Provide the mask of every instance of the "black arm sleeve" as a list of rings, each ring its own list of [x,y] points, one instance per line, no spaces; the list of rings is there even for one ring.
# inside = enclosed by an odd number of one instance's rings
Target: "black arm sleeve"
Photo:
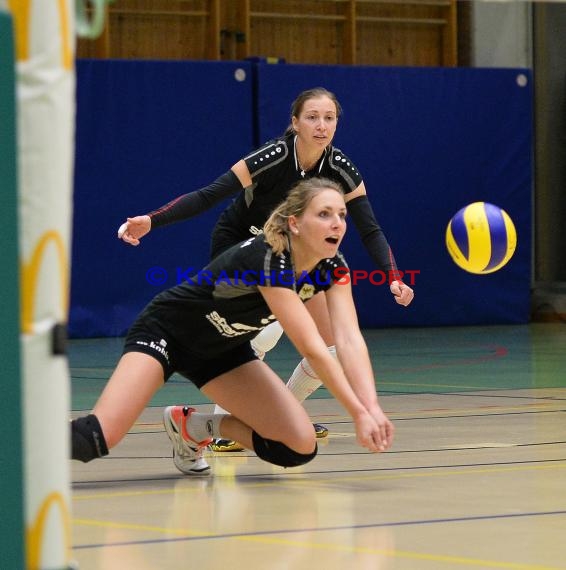
[[[371,205],[366,195],[362,195],[347,202],[347,209],[360,235],[362,241],[368,252],[378,267],[384,271],[397,271],[396,263],[390,247],[384,234],[376,219]]]
[[[198,190],[182,195],[159,208],[149,213],[151,220],[152,229],[187,219],[195,216],[211,208],[221,201],[243,190],[243,188],[238,178],[232,170],[230,170],[222,175],[209,185]]]

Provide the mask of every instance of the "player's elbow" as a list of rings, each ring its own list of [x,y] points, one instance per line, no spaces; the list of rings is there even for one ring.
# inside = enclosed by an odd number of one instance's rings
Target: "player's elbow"
[[[319,338],[319,342],[308,342],[308,341],[297,347],[301,355],[308,360],[310,364],[314,367],[318,363],[328,356],[328,349],[322,341],[321,343]]]

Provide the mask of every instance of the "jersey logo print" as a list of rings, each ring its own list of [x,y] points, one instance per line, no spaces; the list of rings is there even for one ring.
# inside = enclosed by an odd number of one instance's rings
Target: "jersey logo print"
[[[315,289],[313,285],[308,283],[303,284],[303,285],[298,293],[299,297],[303,302],[313,297],[315,292]]]
[[[254,331],[262,330],[265,327],[258,327],[241,323],[228,323],[224,317],[220,316],[218,312],[214,311],[206,315],[206,317],[215,327],[222,336],[233,338]]]

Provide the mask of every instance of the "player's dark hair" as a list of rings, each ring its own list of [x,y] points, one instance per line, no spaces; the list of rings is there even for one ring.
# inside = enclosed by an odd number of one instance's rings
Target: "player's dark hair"
[[[272,248],[276,254],[281,254],[284,250],[289,248],[289,228],[288,221],[290,216],[300,217],[305,211],[312,199],[323,190],[332,189],[343,195],[343,190],[338,183],[326,178],[309,178],[298,182],[291,190],[285,200],[276,207],[266,222],[263,229],[266,241]]]
[[[291,122],[284,133],[284,137],[294,133],[294,129],[292,123],[292,118],[294,117],[298,119],[303,109],[305,103],[309,100],[319,98],[325,96],[332,100],[336,107],[336,117],[339,118],[342,113],[342,108],[335,94],[322,87],[317,87],[301,92],[293,102],[291,106]]]

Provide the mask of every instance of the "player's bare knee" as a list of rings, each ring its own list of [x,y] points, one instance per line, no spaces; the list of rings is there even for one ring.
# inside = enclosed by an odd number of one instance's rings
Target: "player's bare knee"
[[[108,449],[111,449],[115,447],[120,442],[122,438],[112,433],[112,431],[109,431],[105,432],[105,439]]]
[[[301,433],[301,437],[296,441],[292,448],[303,453],[311,453],[316,445],[316,434],[314,430],[313,426],[310,422],[306,429]]]
[[[291,427],[283,434],[278,431],[277,439],[286,446],[300,453],[307,454],[311,453],[315,447],[316,443],[316,435],[311,423],[308,423],[303,426],[295,425]]]

